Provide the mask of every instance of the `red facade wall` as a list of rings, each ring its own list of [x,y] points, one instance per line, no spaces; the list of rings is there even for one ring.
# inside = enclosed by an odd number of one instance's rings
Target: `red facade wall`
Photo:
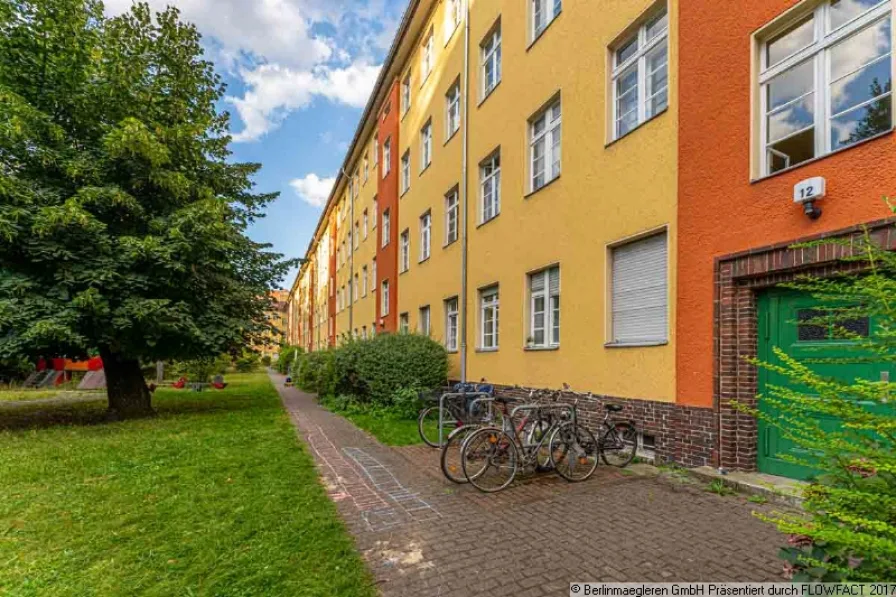
[[[680,3],[679,80],[679,225],[677,323],[677,402],[701,407],[713,405],[714,368],[721,356],[717,354],[715,269],[716,260],[730,254],[778,243],[786,243],[890,216],[880,197],[896,193],[896,140],[892,133],[803,165],[785,173],[751,182],[751,97],[759,94],[752,79],[752,34],[798,3],[793,0],[766,0],[762,2],[739,2],[735,11],[730,3],[714,0],[691,0]],[[812,222],[792,200],[794,183],[818,175],[827,179],[827,197],[819,203],[824,215]]]
[[[398,81],[393,81],[388,96],[378,117],[378,146],[380,170],[377,174],[378,186],[377,193],[379,222],[377,228],[377,250],[376,309],[378,324],[378,332],[393,332],[397,331],[398,259],[397,245],[398,241],[398,213],[399,205],[398,180],[399,172],[398,159],[399,137],[399,100]],[[382,177],[383,146],[387,139],[391,139],[390,173]],[[382,301],[381,292],[383,280],[389,280],[389,312],[384,316],[381,312]],[[382,214],[389,209],[391,221],[388,244],[383,248],[383,235]]]

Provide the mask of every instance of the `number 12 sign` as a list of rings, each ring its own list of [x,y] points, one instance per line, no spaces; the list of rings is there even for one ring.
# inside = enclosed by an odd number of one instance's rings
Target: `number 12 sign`
[[[804,203],[817,200],[823,198],[826,192],[826,179],[822,177],[809,178],[798,183],[794,187],[794,196],[793,198],[795,203]]]

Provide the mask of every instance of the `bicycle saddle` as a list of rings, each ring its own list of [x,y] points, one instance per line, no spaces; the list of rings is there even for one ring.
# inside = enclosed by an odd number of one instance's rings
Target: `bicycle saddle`
[[[624,408],[621,406],[610,404],[604,404],[604,409],[610,412],[621,412]]]

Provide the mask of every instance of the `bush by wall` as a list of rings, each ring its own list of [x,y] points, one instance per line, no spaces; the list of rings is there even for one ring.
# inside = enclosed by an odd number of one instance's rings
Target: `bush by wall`
[[[302,354],[291,371],[296,384],[302,389],[326,397],[338,394],[351,395],[361,404],[368,403],[384,407],[398,406],[408,409],[417,408],[411,404],[418,391],[433,389],[445,383],[448,370],[448,357],[443,346],[426,336],[407,334],[381,334],[371,339],[350,341],[336,349]]]
[[[411,334],[381,334],[371,339],[351,341],[334,351],[335,367],[337,378],[337,391],[357,396],[362,402],[370,402],[380,405],[391,405],[397,392],[405,390],[428,390],[444,384],[447,378],[448,366],[447,353],[442,345],[426,336]]]
[[[305,351],[299,346],[287,345],[283,345],[280,350],[278,359],[276,365],[278,371],[282,374],[286,374],[291,371],[291,367],[295,364],[296,360]]]

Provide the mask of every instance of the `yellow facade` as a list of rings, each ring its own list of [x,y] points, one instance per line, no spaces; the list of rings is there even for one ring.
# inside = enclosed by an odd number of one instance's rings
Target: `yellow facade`
[[[409,188],[400,195],[397,228],[399,235],[407,229],[410,243],[408,271],[404,271],[399,249],[398,312],[407,316],[409,330],[421,330],[420,308],[429,307],[431,337],[444,342],[446,330],[445,300],[463,296],[464,274],[462,253],[467,236],[466,301],[458,320],[465,322],[466,344],[451,354],[452,376],[501,384],[556,388],[565,382],[577,390],[627,398],[675,401],[675,270],[667,266],[668,341],[654,345],[617,347],[610,345],[610,247],[628,238],[663,229],[667,231],[668,264],[676,263],[677,157],[677,0],[668,1],[668,110],[612,143],[611,47],[662,5],[651,0],[566,0],[560,13],[533,42],[529,3],[516,0],[470,0],[468,37],[465,19],[451,27],[451,0],[414,2],[373,100],[383,97],[385,87],[397,84],[400,90],[409,74],[411,99],[406,112],[401,91],[398,156],[410,155]],[[560,342],[555,348],[531,349],[528,274],[550,266],[560,266]],[[531,193],[530,120],[558,98],[562,115],[560,177]],[[488,221],[481,222],[480,163],[498,150],[500,154],[500,214]],[[496,285],[500,291],[498,350],[481,350],[480,289]],[[501,37],[501,83],[483,98],[481,44],[498,29]],[[352,303],[352,325],[344,303],[335,321],[337,336],[371,325],[375,315],[373,293]],[[340,261],[336,285],[341,290],[372,258],[376,235],[371,233],[354,253],[354,269]],[[376,184],[361,184],[353,221],[346,218],[337,224],[336,245],[341,246],[365,209],[371,214]],[[367,130],[350,150],[348,175],[360,166],[371,141],[378,107],[358,129]],[[341,178],[322,217],[326,219],[351,206],[347,176]],[[446,194],[458,190],[458,239],[447,244]],[[450,136],[447,94],[456,83],[460,86],[460,128]],[[421,216],[431,214],[431,251],[421,262]],[[431,164],[423,168],[422,130],[429,121],[432,126]],[[320,268],[323,223],[308,255]],[[432,34],[432,72],[423,77],[428,35]],[[318,286],[315,308],[326,310],[326,290]],[[465,44],[469,53],[469,69],[465,78]],[[466,186],[463,177],[466,144]]]

